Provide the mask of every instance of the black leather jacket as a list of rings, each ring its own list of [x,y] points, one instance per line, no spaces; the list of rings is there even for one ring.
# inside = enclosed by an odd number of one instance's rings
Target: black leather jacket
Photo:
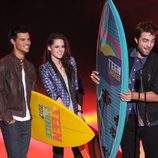
[[[8,122],[12,120],[13,119],[12,115],[23,117],[26,115],[26,108],[24,96],[24,92],[23,88],[21,71],[20,60],[12,53],[4,57],[0,60],[0,112],[3,120]],[[24,66],[26,82],[27,101],[29,106],[31,94],[31,90],[35,90],[36,84],[36,74],[34,66],[29,62],[25,59],[24,62]]]
[[[153,91],[154,93],[158,95],[158,54],[151,52],[148,57],[146,62],[143,67],[142,72],[140,71],[139,70],[136,74],[136,78],[135,87],[136,91],[143,92]],[[143,120],[146,125],[148,126],[152,125],[155,121],[158,121],[158,102],[137,102],[137,103],[141,110],[140,111],[141,115],[143,116]],[[130,63],[130,70],[132,67],[134,62],[132,58],[129,59]],[[142,77],[142,82],[141,80]]]

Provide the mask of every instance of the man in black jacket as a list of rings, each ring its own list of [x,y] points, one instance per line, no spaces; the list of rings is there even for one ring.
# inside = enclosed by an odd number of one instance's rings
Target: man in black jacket
[[[122,100],[128,102],[127,111],[127,117],[126,121],[123,135],[121,143],[122,151],[123,158],[139,158],[140,151],[139,150],[140,144],[140,140],[142,140],[146,158],[158,158],[158,139],[157,135],[158,131],[158,55],[152,52],[153,47],[154,47],[157,36],[157,32],[158,30],[156,25],[151,22],[141,22],[136,26],[134,38],[136,45],[136,47],[130,51],[129,60],[130,65],[129,88],[129,92],[125,93],[121,93],[120,96]],[[98,72],[93,71],[91,75],[91,79],[96,83],[99,84]]]
[[[29,33],[27,28],[22,26],[17,26],[12,28],[9,34],[9,38],[12,45],[13,45],[13,49],[11,53],[7,55],[0,60],[0,110],[2,123],[2,127],[1,127],[4,140],[8,156],[8,158],[26,158],[29,146],[31,133],[31,123],[30,104],[31,90],[35,90],[36,80],[36,75],[34,66],[27,60],[26,61],[25,56],[29,51],[31,42]]]

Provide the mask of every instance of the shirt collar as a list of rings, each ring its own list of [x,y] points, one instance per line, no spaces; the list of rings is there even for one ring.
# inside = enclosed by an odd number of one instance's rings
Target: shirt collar
[[[131,57],[136,58],[137,56],[136,48],[135,48],[131,51],[130,56]]]
[[[137,57],[137,52],[135,47],[131,52],[130,55],[130,57],[137,59],[139,59],[140,62],[144,64],[147,58],[148,57],[141,58],[141,59]]]

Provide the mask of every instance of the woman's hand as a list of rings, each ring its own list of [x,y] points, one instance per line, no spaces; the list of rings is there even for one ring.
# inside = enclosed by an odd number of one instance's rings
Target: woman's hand
[[[83,116],[81,111],[78,111],[77,114],[85,123],[85,120]]]

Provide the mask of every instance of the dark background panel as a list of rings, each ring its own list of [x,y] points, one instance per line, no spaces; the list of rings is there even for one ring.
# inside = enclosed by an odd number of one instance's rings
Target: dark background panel
[[[95,58],[97,37],[99,22],[104,0],[24,0],[6,0],[0,2],[0,57],[1,57],[10,52],[10,47],[9,42],[7,37],[9,28],[14,25],[19,24],[24,24],[29,26],[31,30],[31,37],[32,43],[31,50],[27,57],[31,61],[34,63],[37,69],[41,62],[42,54],[45,48],[46,39],[50,33],[55,32],[60,32],[64,34],[69,39],[73,54],[76,57],[79,68],[79,71],[86,91],[94,90],[95,86],[90,80],[89,76],[92,70],[95,69]],[[146,20],[151,20],[157,24],[158,24],[158,17],[157,19],[158,11],[157,12],[158,5],[158,1],[156,0],[114,0],[114,2],[120,14],[124,27],[126,35],[128,45],[130,48],[133,44],[133,31],[135,26],[139,21]]]

